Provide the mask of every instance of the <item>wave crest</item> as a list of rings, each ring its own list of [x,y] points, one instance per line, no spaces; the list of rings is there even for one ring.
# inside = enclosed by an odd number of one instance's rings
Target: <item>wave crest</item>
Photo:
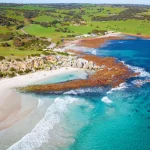
[[[34,128],[31,132],[26,135],[19,141],[10,147],[8,150],[30,150],[34,149],[39,148],[42,144],[47,143],[51,135],[53,138],[52,146],[55,146],[55,142],[59,142],[56,140],[59,140],[60,144],[64,143],[64,140],[60,135],[59,139],[56,139],[58,135],[64,133],[57,133],[55,129],[54,130],[55,126],[56,125],[61,121],[61,118],[63,118],[63,114],[68,111],[67,106],[67,105],[72,103],[76,101],[76,99],[74,98],[67,97],[64,99],[60,98],[56,98],[53,104],[48,108],[44,117]],[[51,133],[49,133],[49,132],[51,129]],[[57,136],[53,136],[56,134]],[[53,132],[52,129],[54,129]],[[71,140],[73,140],[72,138]]]
[[[107,97],[106,96],[102,98],[101,101],[107,104],[109,104],[113,103],[112,100],[111,100]]]
[[[83,125],[87,123],[87,122],[89,118],[88,114],[87,117],[84,112],[84,111],[88,112],[89,110],[93,109],[93,105],[87,101],[83,99],[83,100],[69,96],[62,96],[64,97],[59,97],[55,99],[51,106],[48,108],[44,117],[33,129],[31,132],[26,135],[16,143],[11,146],[8,150],[27,150],[40,149],[41,147],[44,149],[50,149],[57,150],[60,148],[66,147],[70,144],[74,142],[74,137],[77,132]],[[74,109],[76,110],[77,108],[81,108],[75,113],[74,113]],[[73,113],[77,118],[71,117]],[[71,126],[73,129],[73,131],[70,131]],[[81,114],[81,118],[79,117]]]
[[[128,65],[127,66],[128,68],[132,70],[136,73],[140,73],[138,77],[146,77],[150,78],[150,73],[144,70],[146,69],[139,67]]]
[[[95,94],[99,93],[99,94],[104,92],[105,91],[101,88],[95,87],[91,88],[82,88],[74,90],[71,90],[63,93],[63,94],[68,95],[77,95],[90,94],[91,92],[92,96],[95,92]]]

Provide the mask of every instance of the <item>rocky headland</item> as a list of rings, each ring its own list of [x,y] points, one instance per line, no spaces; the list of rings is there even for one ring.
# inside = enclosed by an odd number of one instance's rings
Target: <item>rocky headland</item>
[[[39,57],[27,58],[24,60],[17,59],[9,61],[7,60],[2,60],[0,66],[1,70],[0,71],[0,77],[3,78],[8,77],[12,77],[25,74],[32,73],[41,70],[47,70],[45,71],[51,70],[55,70],[64,67],[82,68],[85,69],[96,70],[100,68],[94,63],[85,59],[78,57],[80,56],[74,55],[66,55],[68,56],[62,55],[50,55],[48,56],[43,56]]]
[[[128,79],[137,75],[139,74],[135,73],[132,71],[125,65],[121,62],[119,62],[114,58],[110,57],[106,57],[104,58],[92,55],[83,54],[79,54],[80,58],[78,58],[74,64],[82,69],[83,65],[85,69],[95,69],[95,72],[92,74],[86,79],[79,79],[61,83],[54,84],[40,85],[35,85],[29,86],[22,88],[20,88],[21,91],[26,92],[46,93],[56,92],[61,91],[65,91],[73,89],[89,87],[104,87],[108,86],[115,87],[124,82]],[[68,62],[68,65],[72,66],[70,62]]]

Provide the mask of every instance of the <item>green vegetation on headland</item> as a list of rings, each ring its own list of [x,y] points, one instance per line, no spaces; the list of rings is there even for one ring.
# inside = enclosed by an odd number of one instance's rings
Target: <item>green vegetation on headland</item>
[[[31,54],[39,53],[40,54],[44,48],[50,45],[51,43],[51,42],[44,38],[40,38],[30,35],[25,34],[11,33],[6,33],[4,34],[0,34],[0,56],[27,56]]]
[[[106,31],[112,31],[125,33],[139,35],[150,35],[150,6],[130,5],[113,5],[79,4],[0,4],[0,57],[1,59],[5,58],[6,61],[11,58],[12,60],[20,58],[23,59],[32,56],[32,57],[41,56],[54,55],[54,51],[50,51],[56,46],[59,46],[65,39],[70,40],[79,38],[82,34],[97,35],[104,35]],[[68,54],[64,53],[60,54],[55,54],[56,55],[63,55],[67,56]]]
[[[69,54],[66,52],[55,52],[51,50],[48,51],[43,51],[39,53],[33,53],[33,54],[29,51],[27,56],[25,58],[25,54],[23,55],[20,54],[15,56],[13,55],[9,56],[11,57],[0,56],[0,78],[11,77],[18,76],[16,75],[21,75],[33,72],[40,70],[50,70],[57,69],[61,67],[65,67],[66,66],[61,65],[69,60]],[[71,56],[70,55],[70,59],[74,58]],[[18,56],[22,56],[23,57],[18,57]]]

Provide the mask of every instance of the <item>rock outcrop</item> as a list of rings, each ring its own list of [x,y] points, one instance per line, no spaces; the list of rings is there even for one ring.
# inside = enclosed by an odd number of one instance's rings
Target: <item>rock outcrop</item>
[[[5,60],[1,62],[0,67],[0,72],[15,72],[17,75],[20,71],[25,73],[30,72],[34,72],[37,70],[43,70],[41,69],[48,70],[54,70],[63,67],[84,68],[83,69],[97,70],[100,68],[97,64],[83,58],[79,58],[78,56],[67,56],[49,55],[51,56],[41,57],[28,58],[25,60],[21,60],[17,61],[17,60],[10,61],[10,62]]]
[[[46,93],[58,91],[65,91],[73,89],[83,88],[90,87],[97,87],[101,86],[104,87],[108,86],[115,87],[126,81],[128,79],[132,77],[137,76],[137,73],[135,73],[132,71],[125,65],[121,62],[117,62],[115,58],[108,57],[106,58],[102,58],[95,56],[88,55],[84,55],[83,58],[77,58],[75,63],[73,60],[71,61],[75,67],[78,63],[83,65],[82,67],[86,69],[97,69],[94,73],[89,76],[88,79],[81,79],[69,81],[67,81],[63,83],[50,84],[44,85],[38,85],[28,86],[24,88],[21,88],[22,91],[31,92]]]

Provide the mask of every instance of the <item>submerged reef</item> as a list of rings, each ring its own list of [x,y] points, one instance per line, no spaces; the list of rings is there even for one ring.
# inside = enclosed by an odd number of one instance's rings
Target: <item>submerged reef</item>
[[[104,44],[109,40],[118,40],[126,38],[123,36],[107,36],[109,37],[105,36],[104,37],[92,38],[86,38],[79,41],[77,45],[80,46],[91,48],[97,48]]]

